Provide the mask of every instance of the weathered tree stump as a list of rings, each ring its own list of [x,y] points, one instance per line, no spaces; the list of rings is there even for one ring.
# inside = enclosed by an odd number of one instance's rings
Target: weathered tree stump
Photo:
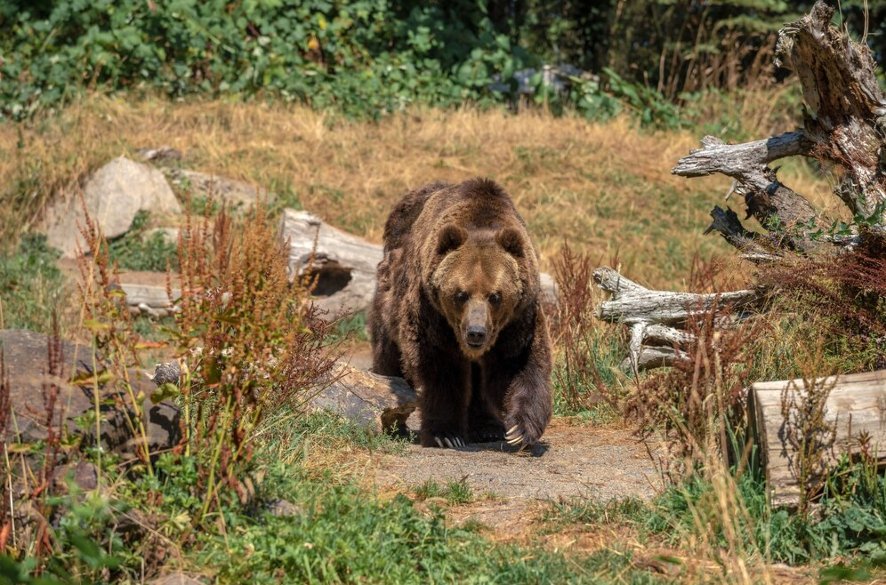
[[[881,467],[886,465],[886,370],[818,379],[810,382],[800,379],[756,383],[751,386],[748,397],[749,415],[765,467],[769,496],[773,505],[793,507],[798,505],[806,489],[813,485],[845,455],[857,456],[865,447]],[[823,406],[818,413],[807,410],[810,391],[818,394]],[[803,461],[805,451],[807,460],[813,451],[813,461]],[[806,486],[802,486],[801,477],[807,476]]]
[[[744,257],[756,262],[777,260],[782,255],[794,253],[807,254],[826,249],[831,244],[852,248],[868,235],[885,236],[884,209],[886,205],[886,100],[877,80],[874,61],[866,45],[852,41],[846,33],[831,24],[836,4],[818,1],[807,16],[782,28],[776,49],[777,64],[795,71],[801,85],[805,104],[803,128],[744,144],[730,145],[713,136],[703,137],[700,148],[680,160],[671,172],[680,176],[695,177],[718,173],[731,177],[734,182],[729,192],[743,196],[748,218],[755,217],[767,233],[754,232],[746,229],[733,211],[715,207],[712,212],[713,222],[706,232],[717,231],[731,244],[744,252]],[[822,236],[829,222],[802,196],[781,183],[769,163],[793,155],[803,155],[844,170],[834,193],[854,216],[862,216],[873,225],[867,232],[848,237]]]

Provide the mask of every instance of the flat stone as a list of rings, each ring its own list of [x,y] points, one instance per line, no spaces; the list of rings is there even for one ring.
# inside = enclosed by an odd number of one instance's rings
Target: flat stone
[[[165,218],[181,215],[182,208],[162,173],[156,169],[120,156],[100,168],[89,178],[83,188],[83,202],[91,218],[97,225],[104,237],[111,239],[123,235],[130,229],[133,219],[140,210],[146,210],[155,218]],[[80,198],[73,193],[67,193],[47,210],[45,221],[48,243],[61,251],[64,257],[76,257],[78,248],[87,249],[78,229],[86,222]]]
[[[167,174],[172,182],[192,196],[211,197],[220,202],[224,202],[233,207],[247,209],[252,207],[256,202],[259,196],[258,190],[248,183],[216,175],[185,169],[170,169]]]
[[[70,381],[78,376],[89,375],[92,370],[92,353],[90,348],[64,340],[59,341],[59,370],[54,374],[49,373],[48,354],[50,338],[42,334],[24,330],[0,330],[0,344],[2,348],[5,371],[10,384],[10,408],[15,424],[8,429],[4,440],[30,443],[45,439],[47,435],[44,390],[54,386],[56,390],[54,421],[60,413],[69,434],[82,437],[87,444],[95,442],[95,424],[82,426],[77,424],[77,419],[95,409],[92,384],[78,385]],[[105,449],[129,453],[135,443],[143,441],[142,437],[134,438],[127,423],[127,413],[118,406],[127,402],[128,396],[112,388],[102,387],[100,391],[99,411],[102,419],[99,430],[101,443]],[[150,398],[146,398],[142,406],[145,414],[146,439],[151,452],[169,449],[178,443],[180,438],[180,409],[170,402],[151,403]],[[144,373],[134,369],[129,371],[129,378],[136,396],[140,393],[149,397],[156,386]]]

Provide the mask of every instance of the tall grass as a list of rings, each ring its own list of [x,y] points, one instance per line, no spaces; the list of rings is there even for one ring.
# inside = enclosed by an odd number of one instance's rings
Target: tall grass
[[[594,317],[597,299],[596,288],[593,281],[593,263],[589,254],[575,252],[571,246],[564,244],[553,263],[555,280],[558,288],[557,309],[551,320],[553,341],[556,351],[554,374],[555,410],[560,415],[576,414],[602,404],[612,407],[617,406],[625,395],[624,378],[618,368],[626,343],[621,328],[599,323]]]
[[[698,131],[642,133],[627,116],[601,124],[570,116],[556,117],[538,111],[513,114],[498,110],[412,110],[372,122],[346,121],[324,113],[293,106],[213,101],[170,103],[158,100],[116,99],[93,95],[60,112],[26,125],[0,124],[0,175],[11,178],[0,190],[0,241],[14,241],[19,234],[38,225],[43,206],[108,160],[123,153],[137,159],[137,148],[167,144],[183,152],[182,166],[250,182],[323,217],[331,224],[380,242],[384,221],[396,200],[407,190],[433,180],[459,181],[474,175],[493,177],[510,190],[538,245],[547,271],[564,239],[578,250],[588,250],[595,258],[619,255],[624,271],[642,275],[650,287],[680,289],[695,252],[707,256],[716,251],[733,253],[719,238],[702,236],[710,208],[730,184],[727,179],[710,178],[687,181],[669,174],[674,162],[697,145]],[[786,160],[779,178],[818,205],[832,201],[828,185],[803,164]]]

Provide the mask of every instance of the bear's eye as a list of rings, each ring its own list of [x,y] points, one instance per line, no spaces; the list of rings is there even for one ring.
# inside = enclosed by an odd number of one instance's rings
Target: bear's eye
[[[468,299],[469,298],[469,294],[465,291],[460,291],[455,294],[455,299],[457,303],[461,304],[465,303]]]
[[[501,294],[497,292],[493,292],[495,293],[490,294],[488,298],[489,302],[494,305],[498,305],[501,302],[502,298]]]

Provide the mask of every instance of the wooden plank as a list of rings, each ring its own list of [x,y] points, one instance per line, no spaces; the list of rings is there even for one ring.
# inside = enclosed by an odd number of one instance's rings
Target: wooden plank
[[[886,370],[820,378],[812,381],[813,387],[828,392],[823,415],[824,420],[834,433],[832,443],[821,455],[824,468],[832,468],[843,454],[855,455],[861,452],[859,438],[863,435],[870,437],[870,447],[881,465],[886,465]],[[761,449],[771,501],[774,506],[794,506],[799,503],[803,487],[798,482],[797,450],[788,440],[783,405],[785,397],[797,404],[802,403],[807,394],[807,382],[802,379],[760,382],[752,385],[749,391],[749,415],[754,424],[753,433]]]

